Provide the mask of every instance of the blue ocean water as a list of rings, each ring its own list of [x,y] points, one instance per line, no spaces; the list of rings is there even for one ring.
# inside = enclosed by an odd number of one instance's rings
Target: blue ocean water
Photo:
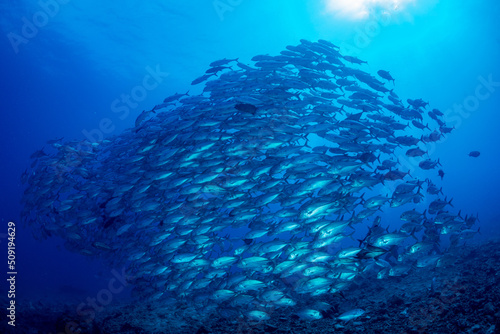
[[[395,90],[402,99],[422,99],[445,114],[446,123],[456,129],[443,139],[429,147],[430,158],[439,158],[445,175],[438,185],[452,198],[454,206],[469,214],[479,214],[481,234],[475,236],[478,240],[498,237],[500,176],[498,172],[499,152],[500,58],[500,2],[491,0],[477,1],[386,1],[364,11],[362,5],[346,12],[340,9],[349,2],[264,0],[245,0],[185,1],[176,3],[124,1],[41,1],[1,2],[0,26],[2,31],[0,58],[2,108],[0,126],[2,191],[1,196],[1,254],[7,254],[6,245],[7,222],[16,221],[17,290],[19,299],[65,297],[76,303],[104,288],[114,273],[97,259],[92,260],[66,250],[62,241],[56,238],[40,241],[34,239],[28,227],[21,226],[21,200],[24,189],[19,177],[30,165],[30,154],[47,146],[46,141],[62,137],[66,140],[100,139],[116,135],[133,126],[137,116],[175,93],[200,93],[201,87],[191,85],[192,80],[202,75],[213,60],[234,57],[245,63],[258,54],[276,55],[288,45],[297,45],[302,38],[313,41],[324,39],[338,45],[343,53],[367,61],[362,70],[374,74],[381,69],[388,70],[395,79]],[[411,162],[408,167],[416,177],[420,172]],[[398,220],[399,214],[386,212],[388,219]],[[470,151],[481,151],[479,158],[469,157]],[[115,298],[127,298],[128,291]]]

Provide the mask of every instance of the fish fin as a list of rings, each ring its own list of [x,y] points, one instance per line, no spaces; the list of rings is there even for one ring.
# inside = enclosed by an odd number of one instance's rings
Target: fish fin
[[[411,236],[418,242],[419,240],[415,235],[416,228],[414,228],[410,234],[410,236]]]
[[[348,235],[349,238],[355,242],[360,240],[354,238],[353,235],[355,232],[354,230],[350,235]]]
[[[363,198],[365,194],[365,193],[364,193],[359,197],[360,201],[360,204],[363,204],[367,201]]]

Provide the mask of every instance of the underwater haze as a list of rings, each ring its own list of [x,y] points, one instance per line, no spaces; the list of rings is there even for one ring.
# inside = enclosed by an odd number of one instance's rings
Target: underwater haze
[[[312,333],[316,331],[410,333],[475,331],[495,334],[500,328],[500,294],[494,286],[499,227],[500,60],[500,5],[497,1],[405,0],[290,0],[226,0],[167,2],[48,0],[0,3],[1,49],[1,210],[0,249],[5,261],[0,300],[3,310],[0,331],[58,333],[239,333],[278,332]],[[482,272],[470,290],[464,275]],[[464,295],[445,302],[436,297],[458,292]],[[478,305],[466,303],[485,297]]]

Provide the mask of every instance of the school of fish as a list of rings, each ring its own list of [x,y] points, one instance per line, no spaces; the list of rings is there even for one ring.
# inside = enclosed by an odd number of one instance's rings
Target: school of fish
[[[100,142],[51,140],[47,153],[43,149],[34,153],[32,167],[21,176],[25,187],[22,216],[37,238],[62,237],[69,250],[88,256],[105,259],[112,265],[125,265],[135,294],[142,299],[155,300],[167,306],[194,310],[201,316],[245,317],[256,322],[269,319],[275,309],[285,309],[305,320],[321,319],[329,307],[327,296],[342,294],[357,280],[401,276],[422,268],[444,267],[453,263],[453,257],[440,248],[440,239],[448,237],[452,246],[474,236],[477,217],[454,211],[452,203],[431,180],[440,160],[432,160],[424,150],[425,143],[437,141],[452,129],[446,125],[441,112],[420,99],[403,101],[394,92],[394,78],[386,71],[377,71],[378,78],[362,70],[365,61],[341,54],[338,47],[324,39],[314,42],[303,40],[296,46],[288,46],[277,56],[261,55],[253,57],[251,66],[236,59],[222,59],[212,63],[204,75],[193,81],[193,85],[205,84],[200,95],[176,94],[138,117],[135,127]],[[402,227],[392,231],[384,226],[382,209],[390,211],[401,206],[408,207],[401,215]],[[430,173],[423,179],[414,178],[400,163],[401,158],[417,159],[421,173]],[[346,321],[364,314],[365,310],[355,309],[338,315],[338,319]],[[368,232],[360,241],[351,235],[369,225]],[[423,213],[414,207],[425,199],[430,203]],[[351,246],[340,247],[343,241]]]

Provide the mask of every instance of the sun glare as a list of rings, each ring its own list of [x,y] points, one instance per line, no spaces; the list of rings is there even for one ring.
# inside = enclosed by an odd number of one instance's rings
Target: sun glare
[[[415,0],[326,0],[327,7],[327,11],[331,12],[340,17],[356,20],[360,20],[368,18],[370,15],[378,10],[395,12],[396,11],[400,11],[409,3],[413,2]]]

